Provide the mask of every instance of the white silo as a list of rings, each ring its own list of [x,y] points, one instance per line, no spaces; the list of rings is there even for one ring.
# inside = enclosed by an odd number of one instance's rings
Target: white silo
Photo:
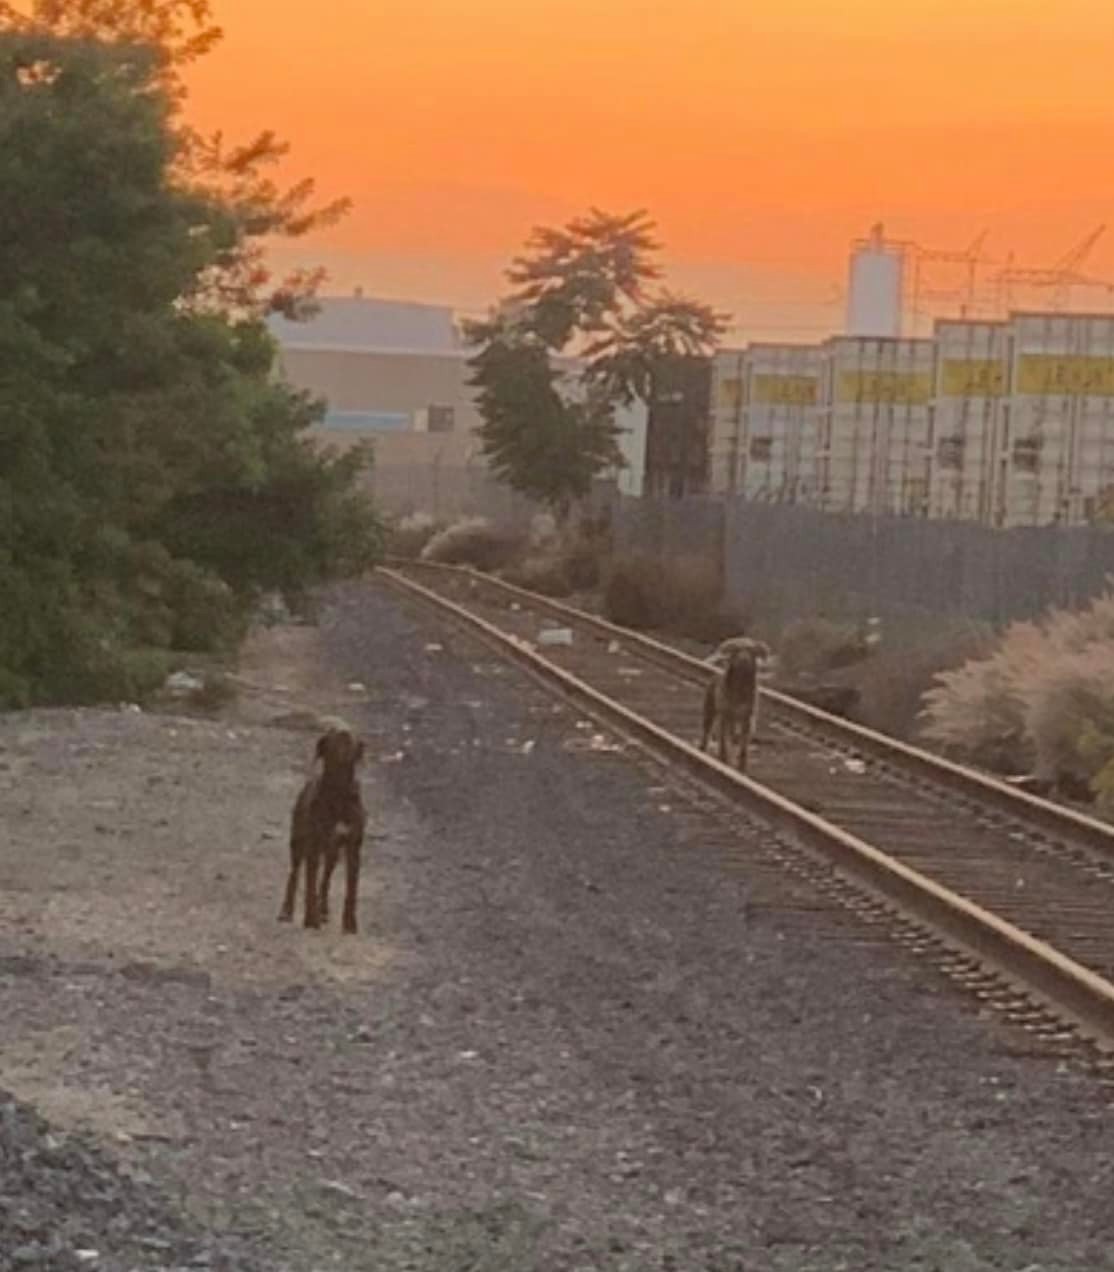
[[[901,322],[904,257],[902,246],[888,242],[884,237],[882,224],[874,226],[868,239],[853,246],[850,262],[846,325],[846,335],[876,338],[894,338],[901,336]]]

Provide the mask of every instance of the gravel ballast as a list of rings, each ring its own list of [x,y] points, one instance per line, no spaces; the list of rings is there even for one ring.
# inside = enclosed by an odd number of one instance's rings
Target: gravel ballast
[[[788,882],[782,891],[748,869],[737,844],[764,836],[735,813],[720,831],[657,771],[462,635],[375,587],[340,591],[312,654],[333,680],[301,686],[321,709],[343,709],[371,740],[365,787],[371,818],[357,939],[277,925],[289,808],[313,735],[234,722],[182,721],[133,713],[40,713],[0,718],[0,816],[11,841],[0,849],[0,1083],[51,1123],[35,1123],[23,1104],[0,1103],[0,1162],[20,1150],[79,1153],[79,1165],[3,1171],[0,1220],[31,1205],[19,1245],[48,1240],[67,1204],[73,1212],[72,1248],[98,1250],[102,1269],[186,1266],[195,1256],[227,1268],[687,1272],[1077,1271],[1114,1268],[1113,1146],[1104,1088],[1064,1066],[1015,1053],[1015,1036],[983,1019],[930,971]],[[88,1168],[93,1197],[100,1180],[133,1226],[110,1248],[96,1203],[69,1185]]]

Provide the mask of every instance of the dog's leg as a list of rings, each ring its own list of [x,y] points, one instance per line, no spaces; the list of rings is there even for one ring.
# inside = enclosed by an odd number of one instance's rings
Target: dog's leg
[[[701,750],[707,752],[715,720],[715,687],[714,683],[707,687],[704,699],[702,728]]]
[[[356,910],[362,841],[362,833],[356,827],[345,839],[345,853],[346,883],[342,922],[342,929],[345,934],[355,934],[357,930]]]
[[[315,838],[307,848],[305,855],[305,895],[304,928],[316,928],[320,926],[320,919],[318,909],[318,868],[321,848]]]
[[[291,837],[291,863],[284,897],[279,916],[279,921],[288,922],[292,920],[296,898],[298,875],[304,853],[304,847],[298,839]]]
[[[339,851],[339,844],[334,834],[325,852],[323,870],[319,893],[319,919],[322,926],[327,925],[329,917],[329,895],[332,877],[338,861]]]

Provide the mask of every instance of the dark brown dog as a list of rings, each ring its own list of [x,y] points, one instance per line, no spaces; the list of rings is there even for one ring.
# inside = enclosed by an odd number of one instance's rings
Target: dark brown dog
[[[348,727],[337,723],[317,741],[315,756],[322,768],[301,789],[293,810],[290,841],[291,857],[290,871],[279,919],[286,922],[292,920],[300,868],[305,866],[305,928],[318,928],[327,922],[330,881],[343,848],[345,864],[345,896],[341,927],[346,934],[357,932],[356,906],[362,844],[367,820],[355,769],[365,750]],[[318,867],[323,871],[318,884]]]

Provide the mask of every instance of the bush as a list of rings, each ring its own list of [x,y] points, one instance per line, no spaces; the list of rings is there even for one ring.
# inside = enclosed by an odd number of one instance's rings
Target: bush
[[[547,555],[555,554],[560,548],[560,534],[556,519],[551,513],[543,512],[532,516],[527,537],[528,547],[532,554]]]
[[[782,674],[788,678],[804,675],[819,675],[858,663],[869,656],[870,648],[865,639],[865,632],[859,625],[848,622],[840,622],[818,617],[795,620],[785,628],[778,646],[779,662]]]
[[[306,183],[282,192],[265,175],[280,150],[270,138],[199,165],[182,163],[186,130],[172,70],[156,50],[127,40],[128,11],[182,8],[181,4],[89,4],[104,39],[53,38],[75,5],[34,5],[58,11],[24,33],[9,31],[0,45],[0,156],[6,209],[19,209],[19,232],[0,233],[0,277],[4,278],[0,346],[0,703],[19,705],[141,698],[163,681],[175,646],[208,652],[236,641],[252,602],[265,590],[306,589],[363,573],[378,557],[381,527],[366,493],[367,446],[336,453],[320,450],[310,430],[324,417],[326,403],[283,382],[265,314],[303,310],[311,286],[269,278],[257,255],[277,234],[304,232],[318,221]],[[57,234],[58,208],[65,208],[66,233]],[[58,109],[60,93],[82,109]]]
[[[191,691],[187,700],[190,706],[207,714],[217,714],[236,700],[239,692],[236,684],[226,673],[210,672],[203,677],[201,687]]]
[[[522,588],[555,598],[569,597],[573,590],[568,573],[566,560],[559,555],[539,556],[528,557],[503,569],[499,575],[506,581]]]
[[[544,514],[533,519],[525,558],[505,568],[501,573],[506,580],[522,587],[554,597],[566,597],[576,592],[589,592],[600,584],[602,544],[583,527],[560,538],[547,522]]]
[[[165,649],[150,649],[87,647],[80,658],[76,657],[58,669],[58,676],[51,683],[53,700],[76,705],[89,705],[106,702],[140,703],[146,700],[162,686],[173,668],[176,658]]]
[[[445,564],[470,565],[484,571],[493,571],[509,564],[521,549],[521,538],[504,529],[495,527],[488,519],[481,517],[469,517],[458,521],[431,537],[421,552],[421,559]]]
[[[388,554],[408,559],[417,559],[431,538],[442,528],[433,516],[424,512],[414,512],[395,521],[387,526],[385,549]]]
[[[187,652],[220,652],[233,648],[243,639],[250,621],[250,607],[243,598],[239,598],[223,581],[188,561],[179,561],[174,563],[168,579],[168,590],[173,619],[170,643],[174,649]]]
[[[646,556],[631,556],[614,559],[607,571],[604,583],[602,601],[604,616],[611,622],[637,630],[652,629],[662,624],[663,616],[660,589],[661,570],[657,561]]]
[[[1000,770],[1013,771],[1032,766],[1040,779],[1064,786],[1088,785],[1110,808],[1114,774],[1109,771],[1114,755],[1114,595],[1105,595],[1080,612],[1053,612],[1038,622],[1015,623],[1007,629],[993,654],[937,676],[937,685],[926,696],[924,735],[961,755]]]
[[[709,644],[714,644],[745,629],[745,619],[738,611],[723,605],[716,567],[698,558],[679,558],[662,561],[642,555],[615,558],[607,571],[603,594],[603,613],[611,622],[636,629],[659,630]]]
[[[857,716],[867,726],[899,738],[910,739],[916,735],[924,696],[941,673],[958,667],[970,659],[986,656],[993,648],[993,631],[985,624],[961,621],[946,623],[922,635],[912,631],[892,631],[889,623],[882,642],[870,658],[856,667],[853,674],[860,695]]]
[[[600,585],[602,574],[602,551],[600,543],[582,535],[576,538],[563,553],[564,568],[571,589],[578,592],[592,591]]]

